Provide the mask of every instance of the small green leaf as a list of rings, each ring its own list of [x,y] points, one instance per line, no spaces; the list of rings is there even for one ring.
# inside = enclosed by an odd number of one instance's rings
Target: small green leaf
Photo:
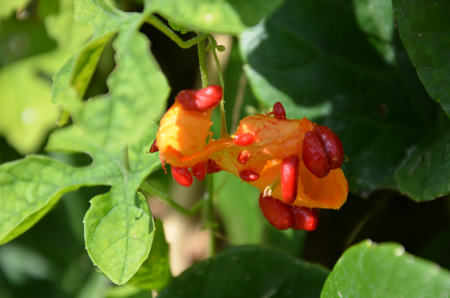
[[[200,0],[145,0],[146,7],[158,13],[180,25],[193,30],[210,33],[239,34],[248,27],[256,25],[261,19],[265,17],[277,8],[282,2],[282,0],[273,0],[261,1],[257,0],[235,1],[230,0],[222,1]]]
[[[149,257],[142,265],[138,271],[128,283],[130,285],[146,290],[153,290],[160,291],[167,285],[172,278],[169,263],[169,246],[165,239],[163,226],[161,220],[157,219],[156,222],[156,229]]]
[[[450,192],[450,135],[448,132],[443,138],[437,141],[432,141],[428,138],[418,145],[411,148],[407,157],[402,165],[397,169],[396,176],[400,191],[417,201],[426,201],[446,195]]]
[[[436,101],[440,103],[450,118],[450,99],[449,84],[450,70],[448,66],[450,63],[450,57],[448,53],[450,46],[450,19],[447,14],[450,10],[450,2],[446,0],[427,1],[417,0],[408,1],[404,0],[393,0],[394,13],[400,36],[411,60],[416,68],[418,74],[429,94]]]
[[[173,297],[196,297],[200,298],[233,297],[318,297],[328,273],[324,268],[306,263],[280,251],[266,248],[250,247],[232,247],[207,260],[192,266],[178,277],[159,294],[158,298]]]
[[[450,273],[433,263],[413,256],[405,252],[403,247],[394,243],[377,245],[369,241],[365,241],[348,249],[337,263],[328,277],[324,286],[321,297],[381,297],[385,298],[394,297],[448,297],[450,293]]]
[[[109,193],[95,197],[91,201],[91,207],[86,214],[84,221],[85,223],[85,237],[87,249],[91,258],[102,271],[108,273],[108,277],[113,281],[120,283],[127,280],[136,273],[136,264],[141,264],[147,258],[152,242],[155,228],[148,204],[142,194],[136,193],[133,198],[126,198],[128,203],[114,202],[119,197],[126,197],[131,192],[125,193],[120,189],[116,189]]]

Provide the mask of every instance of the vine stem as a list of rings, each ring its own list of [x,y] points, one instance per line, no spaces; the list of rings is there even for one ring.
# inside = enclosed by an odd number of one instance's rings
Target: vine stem
[[[193,38],[186,41],[182,40],[173,30],[157,17],[154,15],[148,15],[145,21],[153,26],[163,33],[173,41],[180,47],[184,49],[190,48],[191,47],[206,39],[209,36],[206,34],[200,34]]]
[[[215,232],[216,226],[214,218],[213,205],[213,190],[214,186],[212,174],[206,177],[207,186],[207,190],[204,195],[203,213],[203,217],[204,227],[208,229],[210,233],[209,242],[208,256],[210,257],[214,255],[215,251]],[[207,66],[205,40],[203,40],[198,43],[198,54],[202,85],[203,88],[209,86],[209,82]]]
[[[208,37],[211,42],[213,46],[212,49],[212,53],[216,66],[219,78],[219,81],[223,91],[223,95],[225,92],[225,87],[223,75],[219,60],[217,54],[217,43],[213,36],[209,35],[208,36]],[[227,128],[226,117],[225,104],[223,98],[220,102],[220,106],[221,126],[221,138],[225,138],[229,136]]]
[[[203,40],[198,43],[198,55],[200,71],[202,84],[202,88],[209,86],[209,80],[207,66],[205,48],[205,40]]]
[[[217,227],[214,216],[213,203],[214,183],[212,175],[207,175],[207,190],[205,194],[205,202],[203,210],[203,220],[206,229],[208,227],[210,233],[209,242],[208,256],[211,257],[215,254],[216,241],[215,238],[215,230]]]

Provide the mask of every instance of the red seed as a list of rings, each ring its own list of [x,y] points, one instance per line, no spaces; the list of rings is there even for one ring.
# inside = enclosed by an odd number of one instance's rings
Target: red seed
[[[314,129],[321,139],[325,149],[331,169],[339,168],[342,164],[344,159],[344,155],[343,146],[339,136],[326,126],[318,126]]]
[[[150,148],[149,153],[154,153],[159,151],[159,149],[157,143],[157,139],[155,139]]]
[[[283,106],[280,102],[276,102],[273,107],[273,113],[275,118],[279,120],[285,120],[286,118],[286,114],[285,110]]]
[[[297,196],[298,186],[299,161],[299,158],[296,154],[283,159],[281,166],[281,190],[283,199],[286,204],[292,204],[295,200]]]
[[[235,135],[234,140],[233,140],[236,145],[241,146],[247,146],[251,144],[255,141],[255,137],[253,133],[241,133],[243,134],[239,134]]]
[[[318,134],[312,131],[308,131],[305,135],[303,143],[303,147],[302,158],[305,165],[308,170],[317,177],[320,178],[324,177],[328,174],[330,169],[330,165],[328,159],[325,148]]]
[[[222,170],[220,166],[212,159],[208,159],[206,166],[206,173],[210,174],[218,172]]]
[[[173,177],[176,182],[183,186],[188,187],[192,184],[193,180],[192,176],[187,167],[176,167],[172,166],[171,168],[171,172]]]
[[[238,156],[238,158],[237,159],[240,164],[245,164],[250,158],[250,153],[247,151],[242,151]]]
[[[284,203],[279,200],[272,197],[265,197],[261,194],[259,198],[259,205],[262,212],[267,221],[278,230],[285,230],[290,228],[294,223],[294,218],[291,211],[292,207]]]
[[[182,107],[186,110],[193,111],[197,111],[196,99],[196,95],[195,97],[197,91],[193,89],[188,89],[180,91],[176,97],[176,101],[181,104]]]
[[[209,86],[199,90],[195,93],[196,104],[198,112],[199,111],[203,111],[216,107],[222,99],[223,97],[222,88],[219,86],[215,85],[211,85]]]
[[[259,174],[249,169],[243,169],[239,174],[241,179],[245,181],[249,181],[249,182],[257,180],[259,178]]]
[[[292,209],[292,213],[294,221],[292,228],[296,230],[301,230],[312,231],[316,229],[318,225],[319,221],[319,209],[314,209],[303,207],[294,206]]]
[[[193,176],[197,178],[200,181],[204,180],[204,179],[206,175],[206,166],[207,162],[205,161],[204,161],[197,164],[193,167],[192,168],[192,172]]]

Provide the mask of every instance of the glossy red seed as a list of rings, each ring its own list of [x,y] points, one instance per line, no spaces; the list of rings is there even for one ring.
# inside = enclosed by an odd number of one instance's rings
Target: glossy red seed
[[[206,173],[210,174],[218,172],[222,170],[220,166],[212,159],[208,159],[206,166]]]
[[[238,158],[237,159],[240,164],[245,164],[250,158],[250,153],[247,151],[242,151],[238,156]]]
[[[154,153],[159,151],[158,145],[157,144],[157,140],[155,139],[150,148],[149,153]]]
[[[192,168],[192,172],[193,176],[197,178],[200,181],[204,180],[204,179],[206,175],[206,166],[207,162],[205,161],[197,164],[193,167]]]
[[[255,137],[253,133],[244,133],[240,134],[236,134],[233,140],[236,145],[241,146],[246,146],[250,145],[255,141]]]
[[[183,186],[188,187],[192,184],[193,180],[191,173],[190,173],[188,168],[184,167],[176,167],[172,166],[171,168],[171,172],[173,177],[176,182]]]
[[[292,228],[296,230],[301,230],[312,231],[316,229],[318,225],[319,221],[319,209],[314,209],[303,207],[294,206],[292,209],[292,214],[294,221]]]
[[[222,88],[219,86],[215,85],[211,85],[209,86],[204,88],[197,91],[195,94],[197,110],[200,111],[205,111],[205,110],[213,108],[217,106],[223,97]]]
[[[325,149],[331,169],[340,168],[342,164],[344,159],[344,155],[343,146],[339,136],[335,133],[329,128],[325,126],[317,126],[315,129],[316,132],[320,137],[324,145]]]
[[[259,174],[249,169],[243,169],[239,174],[241,179],[245,181],[249,181],[249,182],[257,180],[259,178]]]
[[[196,96],[195,96],[197,91],[193,89],[187,89],[179,92],[176,97],[176,101],[181,104],[182,107],[186,110],[192,111],[196,111],[198,110],[196,102]]]
[[[299,157],[296,155],[295,155],[284,158],[281,167],[281,190],[283,199],[286,204],[292,204],[295,200],[297,196],[298,186],[299,161]]]
[[[292,207],[284,203],[279,200],[272,197],[265,197],[261,194],[259,198],[259,205],[262,212],[267,221],[278,230],[285,230],[291,228],[294,223],[294,218],[291,211]]]
[[[285,110],[283,106],[280,102],[276,102],[273,107],[273,113],[275,118],[279,120],[285,120],[286,118],[286,114]]]
[[[330,167],[324,145],[323,144],[318,134],[312,131],[307,131],[305,135],[303,143],[303,147],[302,158],[305,165],[308,170],[317,177],[320,178],[325,177],[329,173]]]

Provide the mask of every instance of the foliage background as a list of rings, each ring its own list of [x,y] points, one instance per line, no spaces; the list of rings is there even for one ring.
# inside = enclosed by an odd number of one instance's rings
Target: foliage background
[[[0,291],[3,297],[148,297],[150,290],[160,290],[169,284],[160,297],[186,296],[222,297],[231,291],[234,296],[267,295],[285,297],[292,293],[322,297],[347,296],[379,297],[449,296],[450,280],[448,272],[403,252],[402,247],[408,252],[449,269],[450,231],[449,227],[450,149],[448,132],[450,59],[450,5],[445,1],[394,0],[316,1],[274,1],[212,2],[204,0],[188,1],[60,1],[0,1],[0,105],[1,217],[1,242],[7,242],[35,223],[38,218],[14,225],[20,185],[10,190],[6,174],[11,174],[11,162],[31,153],[47,154],[51,159],[32,157],[17,163],[19,179],[42,184],[43,169],[52,168],[47,180],[59,181],[65,187],[54,190],[64,198],[48,202],[48,196],[39,201],[39,191],[32,188],[37,203],[42,202],[42,217],[52,207],[51,211],[20,237],[0,247]],[[173,281],[167,271],[167,249],[159,220],[154,223],[149,211],[140,207],[148,224],[144,248],[132,247],[130,251],[140,251],[140,256],[126,261],[133,269],[145,260],[151,243],[150,258],[129,286],[117,287],[93,267],[88,255],[114,282],[127,281],[116,272],[113,253],[104,259],[99,254],[112,239],[94,240],[89,224],[110,208],[100,203],[107,201],[122,207],[128,206],[124,198],[142,203],[144,198],[133,196],[142,179],[155,170],[149,181],[166,194],[173,186],[158,168],[157,160],[141,153],[140,148],[149,147],[156,131],[156,122],[179,90],[194,87],[198,82],[198,63],[195,48],[183,50],[144,20],[153,11],[195,31],[234,35],[233,44],[226,50],[230,57],[225,72],[228,123],[232,123],[234,106],[241,116],[266,110],[276,101],[282,101],[290,118],[308,117],[318,123],[329,126],[341,136],[349,160],[343,168],[349,180],[351,191],[348,201],[339,212],[322,210],[319,230],[309,233],[296,231],[280,232],[268,226],[260,216],[255,190],[222,173],[215,175],[217,217],[225,239],[218,247],[231,247],[210,260],[198,264]],[[114,162],[122,163],[125,146],[129,154],[128,174],[105,174]],[[50,98],[72,114],[74,124],[58,130],[54,121],[65,119]],[[106,115],[102,102],[120,102],[123,106]],[[117,190],[125,176],[132,181],[125,189]],[[108,135],[104,132],[105,122],[113,123]],[[397,242],[377,246],[363,239],[378,242]],[[61,178],[59,170],[69,172],[70,179]],[[107,219],[114,224],[123,212]],[[109,225],[102,235],[112,235]],[[321,265],[305,265],[304,260]],[[81,138],[77,131],[89,135]],[[210,14],[213,22],[203,17]]]

